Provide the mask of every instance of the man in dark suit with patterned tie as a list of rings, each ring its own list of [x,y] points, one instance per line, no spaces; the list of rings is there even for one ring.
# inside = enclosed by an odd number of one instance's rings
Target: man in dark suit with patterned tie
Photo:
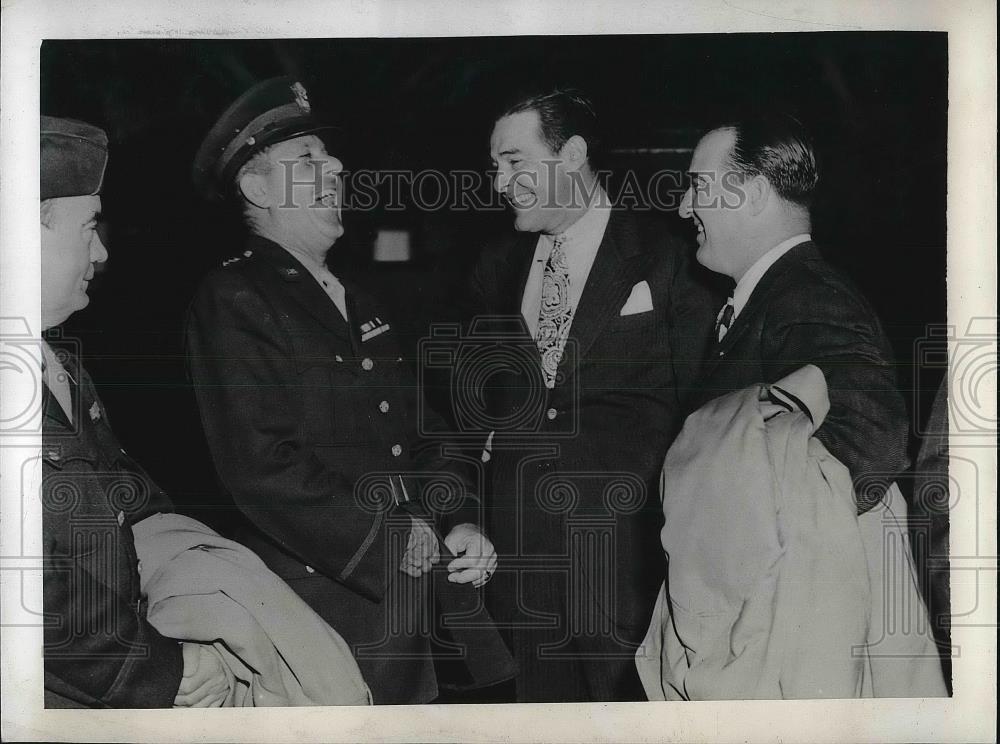
[[[691,185],[681,203],[681,216],[692,219],[697,226],[698,262],[736,282],[728,302],[719,312],[715,342],[691,405],[692,409],[717,396],[755,384],[774,382],[803,365],[814,364],[824,372],[829,392],[830,410],[816,436],[848,469],[854,479],[858,513],[871,509],[906,465],[908,419],[903,399],[896,386],[889,343],[871,306],[849,280],[827,263],[811,238],[810,205],[818,179],[815,155],[806,132],[796,120],[785,116],[751,118],[711,130],[700,140],[690,164]]]
[[[499,572],[488,587],[496,614],[505,624],[520,668],[515,696],[520,702],[644,700],[633,661],[664,574],[658,535],[662,522],[656,486],[667,447],[680,426],[681,403],[705,351],[714,313],[712,294],[697,279],[684,245],[652,218],[614,207],[599,184],[593,162],[600,143],[596,116],[589,100],[575,90],[554,90],[517,100],[496,119],[489,144],[497,172],[495,186],[513,209],[516,232],[487,244],[471,278],[476,333],[503,340],[494,368],[482,371],[490,401],[485,452],[491,472],[488,527],[501,555]]]

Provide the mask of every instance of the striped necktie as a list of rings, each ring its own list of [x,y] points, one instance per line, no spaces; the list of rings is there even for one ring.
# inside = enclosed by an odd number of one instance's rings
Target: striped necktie
[[[732,323],[735,310],[732,297],[729,297],[726,304],[717,317],[716,329],[717,333],[717,340],[721,342]]]

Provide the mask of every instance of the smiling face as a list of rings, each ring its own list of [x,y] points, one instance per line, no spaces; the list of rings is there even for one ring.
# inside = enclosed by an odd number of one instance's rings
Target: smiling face
[[[328,154],[322,141],[314,135],[304,135],[272,145],[264,152],[265,166],[259,173],[244,173],[240,178],[240,186],[245,197],[260,210],[254,219],[266,234],[279,242],[308,250],[325,252],[344,232],[341,216],[342,162]]]
[[[86,307],[90,301],[87,292],[89,281],[94,277],[94,264],[107,260],[107,252],[96,231],[97,218],[101,208],[99,196],[78,196],[50,199],[43,203],[41,233],[41,278],[42,322],[45,329],[61,324],[73,313]]]
[[[505,196],[515,213],[515,228],[520,231],[554,233],[564,231],[567,220],[565,205],[569,204],[569,180],[566,174],[566,158],[560,153],[553,153],[542,139],[538,112],[525,111],[502,117],[495,123],[490,142],[491,158],[497,171],[494,183],[495,190]]]
[[[735,133],[730,129],[719,129],[708,133],[698,144],[693,154],[689,171],[691,182],[681,202],[679,213],[682,218],[691,219],[697,227],[697,260],[711,270],[736,278],[744,268],[746,248],[743,244],[747,234],[747,198],[741,187],[743,180],[741,174],[733,168],[729,157],[735,142]]]

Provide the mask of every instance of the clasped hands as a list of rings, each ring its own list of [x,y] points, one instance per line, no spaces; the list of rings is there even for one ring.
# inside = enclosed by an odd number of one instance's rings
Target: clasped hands
[[[490,579],[497,565],[496,551],[492,543],[475,525],[466,523],[455,526],[444,539],[445,546],[456,556],[448,565],[448,580],[454,583],[471,583],[478,589]],[[412,577],[419,577],[440,561],[440,556],[437,537],[432,527],[426,521],[410,515],[411,527],[408,543],[400,564],[400,570]]]

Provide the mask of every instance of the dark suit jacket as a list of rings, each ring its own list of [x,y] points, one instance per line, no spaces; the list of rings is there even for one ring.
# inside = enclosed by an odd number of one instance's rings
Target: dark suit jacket
[[[146,605],[141,593],[132,525],[153,513],[173,510],[169,499],[122,449],[110,427],[107,414],[86,371],[70,356],[63,365],[78,383],[72,386],[74,422],[70,422],[52,393],[43,384],[43,481],[42,485],[44,566],[43,577],[45,698],[47,707],[66,707],[75,704],[91,707],[136,708],[171,707],[180,684],[183,664],[180,644],[159,634],[146,620]]]
[[[717,396],[755,384],[774,382],[805,364],[815,364],[825,373],[831,408],[817,435],[830,452],[848,467],[855,482],[859,511],[870,509],[907,464],[906,449],[908,422],[904,401],[896,386],[890,347],[877,317],[867,301],[847,279],[823,259],[816,245],[809,241],[792,248],[767,271],[723,339],[712,348],[692,409]]]
[[[460,467],[417,436],[415,387],[395,340],[392,321],[374,299],[348,284],[350,328],[311,274],[289,253],[269,240],[253,236],[247,246],[251,254],[208,275],[192,304],[188,325],[188,359],[206,435],[220,479],[249,523],[249,529],[233,535],[253,549],[350,643],[376,703],[420,703],[438,695],[430,653],[429,599],[431,576],[412,579],[398,570],[410,525],[408,511],[436,519],[443,530],[455,523],[476,520],[475,495]],[[443,584],[472,606],[479,602],[472,587]],[[365,340],[360,325],[377,319],[390,328]],[[432,509],[420,501],[429,488],[435,493]],[[424,408],[424,425],[437,426],[435,417]],[[397,507],[409,495],[411,504]]]
[[[616,208],[611,216],[575,314],[554,389],[544,387],[536,347],[520,317],[522,298],[538,236],[530,233],[512,234],[486,247],[472,277],[473,305],[480,317],[473,330],[482,332],[502,316],[515,320],[502,345],[511,356],[510,372],[496,371],[489,392],[496,429],[492,451],[492,487],[489,528],[501,554],[500,574],[491,582],[508,621],[537,622],[537,612],[555,613],[568,632],[584,642],[566,623],[567,612],[613,626],[617,641],[634,643],[642,639],[663,575],[663,556],[658,537],[662,522],[657,483],[668,446],[679,429],[681,404],[704,357],[718,299],[701,280],[684,247],[655,220]],[[653,310],[621,317],[620,313],[635,284],[648,281]],[[530,588],[535,572],[530,567],[553,574],[554,581],[535,591]]]

